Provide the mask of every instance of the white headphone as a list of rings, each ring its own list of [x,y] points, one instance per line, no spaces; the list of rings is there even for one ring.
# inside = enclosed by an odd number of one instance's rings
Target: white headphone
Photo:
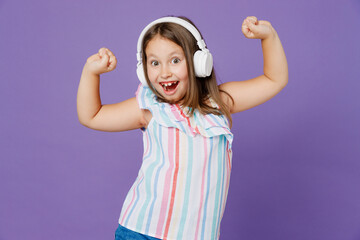
[[[207,48],[205,43],[197,29],[191,24],[185,20],[175,17],[163,17],[152,22],[145,27],[141,33],[138,40],[137,49],[137,75],[140,81],[143,85],[147,86],[144,70],[142,62],[142,50],[143,38],[145,34],[150,28],[156,24],[165,22],[169,22],[178,24],[182,26],[188,30],[194,37],[197,41],[197,45],[199,46],[200,50],[196,51],[194,55],[194,61],[193,59],[195,72],[196,77],[206,77],[210,76],[212,71],[213,65],[213,58],[211,54]]]

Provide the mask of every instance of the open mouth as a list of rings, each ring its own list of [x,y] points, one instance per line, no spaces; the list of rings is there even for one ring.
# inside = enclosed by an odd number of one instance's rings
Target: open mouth
[[[171,92],[175,90],[178,85],[179,81],[176,81],[172,82],[164,82],[160,83],[160,84],[163,88],[165,92]]]

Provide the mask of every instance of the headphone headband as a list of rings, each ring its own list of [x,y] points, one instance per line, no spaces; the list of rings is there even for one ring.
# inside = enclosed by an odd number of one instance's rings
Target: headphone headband
[[[142,48],[142,44],[143,38],[147,31],[153,26],[159,23],[169,22],[178,24],[182,26],[188,30],[194,37],[197,41],[197,44],[201,50],[205,50],[206,45],[200,34],[196,28],[191,24],[185,20],[182,19],[177,17],[164,17],[156,20],[150,23],[144,28],[139,37],[137,45],[137,61],[141,61]]]

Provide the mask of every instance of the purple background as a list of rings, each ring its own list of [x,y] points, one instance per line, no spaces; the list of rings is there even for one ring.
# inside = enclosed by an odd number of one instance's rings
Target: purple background
[[[246,16],[253,15],[271,22],[281,38],[289,64],[289,83],[283,91],[265,104],[234,115],[233,168],[227,205],[221,228],[221,239],[272,240],[360,240],[360,103],[359,99],[360,51],[359,42],[360,0],[269,1],[265,0],[212,1],[194,0],[125,1],[50,1],[46,0],[22,1],[1,0],[0,5],[0,182],[0,240],[31,239],[112,239],[125,195],[135,179],[141,163],[142,149],[142,135],[140,130],[118,133],[97,132],[86,128],[79,124],[76,111],[76,92],[82,68],[87,58],[104,46],[110,48],[118,58],[118,69],[102,76],[101,92],[103,103],[114,103],[134,96],[138,83],[135,71],[137,38],[144,26],[154,19],[170,14],[187,16],[197,24],[214,56],[215,66],[220,82],[248,79],[262,74],[262,55],[260,41],[246,39],[241,32],[241,23]]]

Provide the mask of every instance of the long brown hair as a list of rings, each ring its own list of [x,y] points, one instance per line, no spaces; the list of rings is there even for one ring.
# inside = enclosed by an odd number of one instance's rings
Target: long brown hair
[[[157,97],[157,101],[166,102],[166,99],[157,92],[148,79],[147,70],[147,58],[145,50],[149,42],[157,35],[159,35],[179,45],[183,50],[186,58],[189,81],[187,92],[182,100],[184,106],[191,108],[189,114],[192,115],[197,108],[201,114],[206,114],[225,115],[229,121],[230,128],[232,124],[232,120],[229,108],[222,99],[220,95],[220,91],[228,95],[231,100],[233,101],[232,97],[227,93],[219,89],[216,78],[214,68],[212,70],[210,77],[200,78],[196,77],[193,62],[193,55],[198,49],[197,42],[193,35],[186,29],[179,24],[167,22],[163,22],[152,26],[145,34],[143,39],[142,48],[143,63],[146,80],[151,89]],[[219,106],[219,109],[208,105],[209,97]],[[196,27],[191,20],[185,17],[178,17],[187,21]]]

